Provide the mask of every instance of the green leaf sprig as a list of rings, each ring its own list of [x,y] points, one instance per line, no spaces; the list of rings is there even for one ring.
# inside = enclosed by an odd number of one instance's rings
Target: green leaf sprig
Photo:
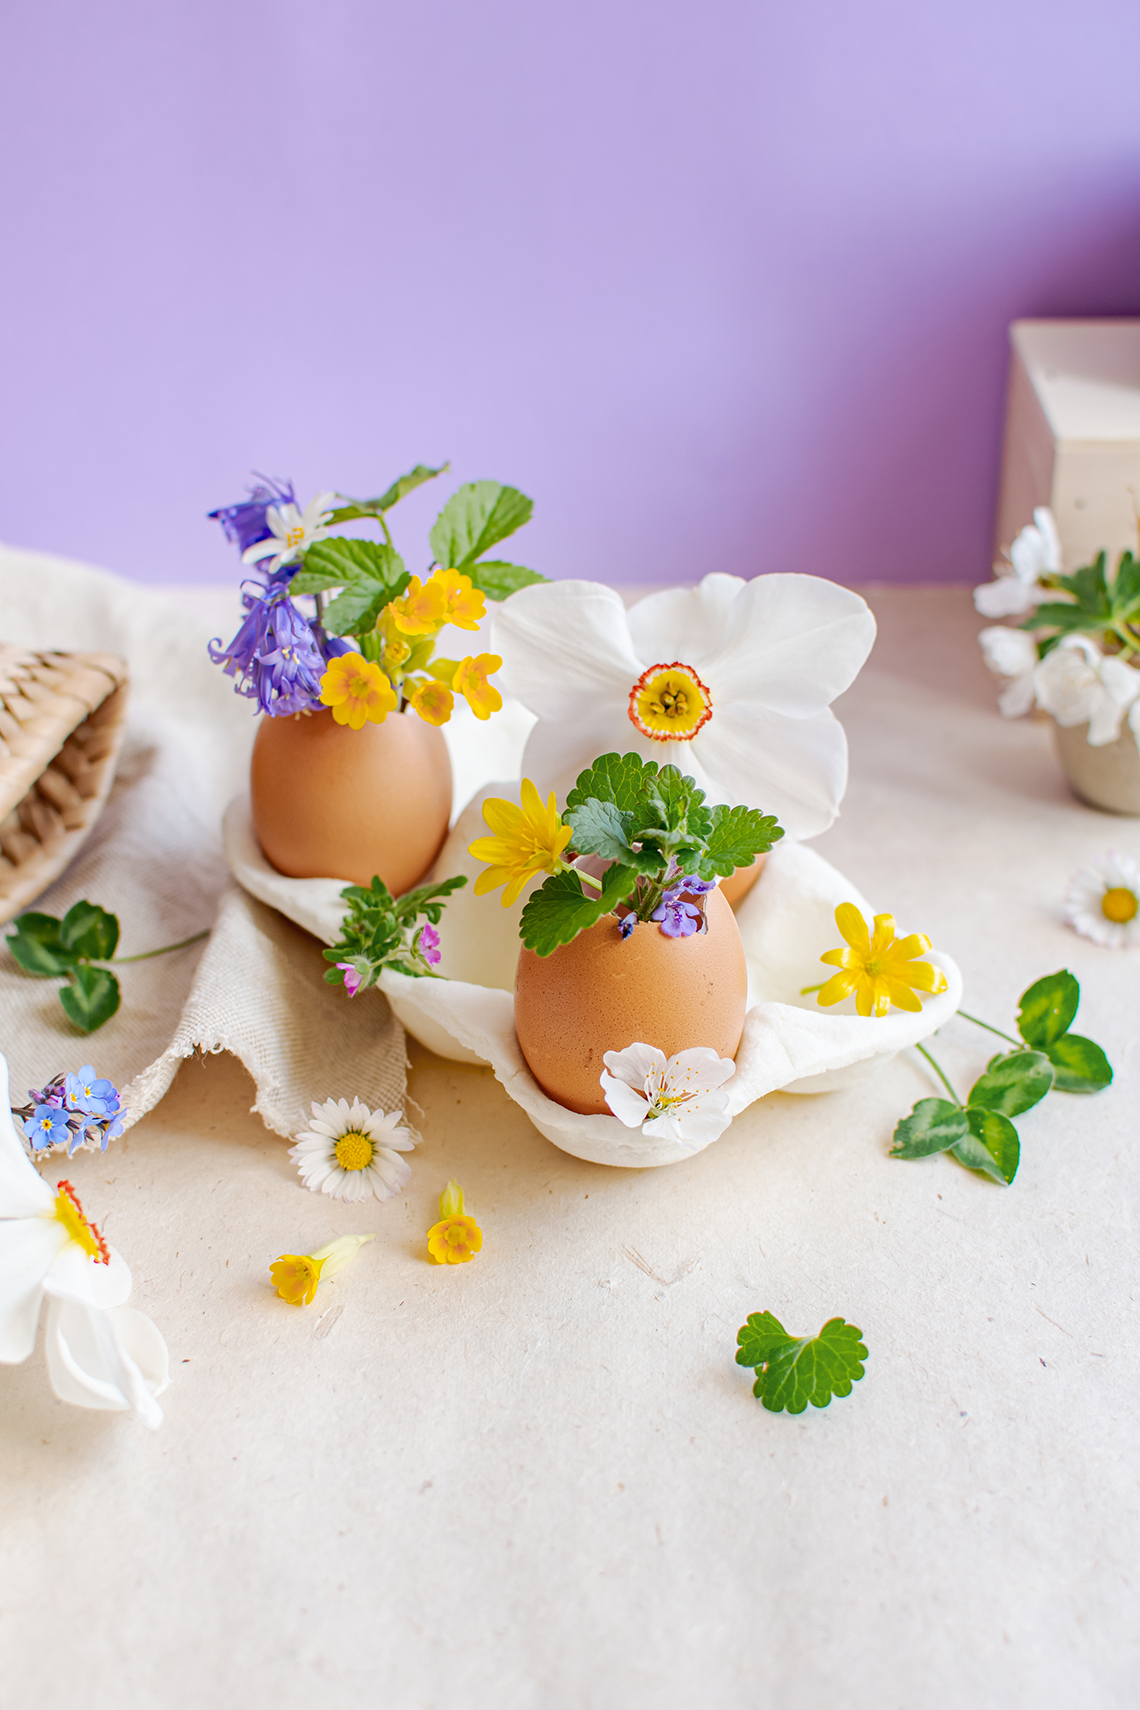
[[[105,1024],[121,1006],[121,990],[118,980],[105,964],[123,964],[153,958],[195,943],[208,936],[208,928],[170,946],[129,956],[115,956],[121,927],[116,915],[86,900],[80,900],[61,918],[33,911],[18,916],[6,941],[12,956],[25,971],[41,977],[65,979],[57,994],[67,1016],[83,1033],[92,1033]]]
[[[790,1336],[774,1315],[767,1311],[750,1315],[738,1333],[737,1364],[757,1370],[753,1393],[769,1411],[802,1414],[809,1402],[816,1408],[826,1408],[833,1396],[849,1396],[854,1382],[863,1378],[868,1351],[862,1340],[862,1331],[839,1316],[828,1321],[815,1338]]]
[[[1013,1181],[1020,1162],[1020,1139],[1012,1119],[1037,1105],[1052,1090],[1084,1094],[1096,1093],[1110,1084],[1114,1073],[1102,1049],[1091,1040],[1068,1032],[1079,1006],[1080,984],[1067,969],[1041,978],[1021,995],[1017,1020],[1020,1041],[959,1010],[961,1017],[1007,1040],[1015,1049],[992,1058],[963,1103],[933,1056],[921,1046],[916,1047],[932,1066],[952,1096],[920,1100],[896,1128],[889,1156],[911,1160],[947,1151],[963,1165],[1007,1186]]]
[[[463,875],[416,888],[396,900],[378,876],[374,876],[369,887],[349,886],[340,893],[348,905],[342,924],[342,938],[322,953],[333,965],[323,974],[327,983],[347,985],[351,995],[376,983],[385,967],[415,977],[438,977],[424,951],[421,922],[438,926],[447,898],[468,883]]]
[[[562,822],[571,828],[573,858],[593,855],[612,862],[600,882],[575,867],[556,872],[527,901],[520,919],[521,942],[543,958],[624,903],[637,921],[649,921],[679,879],[692,876],[708,883],[750,863],[784,835],[775,818],[746,807],[706,806],[704,792],[675,766],[642,760],[636,753],[602,755],[580,775],[568,796]]]
[[[1041,579],[1070,597],[1066,600],[1043,602],[1020,626],[1027,630],[1049,629],[1054,633],[1038,641],[1038,654],[1043,657],[1066,635],[1084,633],[1099,636],[1106,651],[1120,653],[1128,664],[1140,656],[1140,561],[1128,550],[1121,555],[1112,581],[1108,581],[1106,553],[1101,551],[1091,565],[1081,567],[1070,575],[1051,575]]]

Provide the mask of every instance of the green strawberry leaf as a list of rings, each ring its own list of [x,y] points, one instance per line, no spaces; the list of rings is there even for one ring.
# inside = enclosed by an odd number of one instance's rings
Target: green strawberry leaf
[[[1051,1061],[1043,1052],[1019,1050],[995,1057],[970,1091],[967,1102],[970,1107],[995,1111],[1010,1117],[1023,1113],[1044,1098],[1054,1083],[1054,1073]]]
[[[345,506],[333,512],[330,524],[337,525],[359,519],[375,519],[389,510],[405,496],[426,482],[439,476],[449,468],[449,462],[437,468],[418,464],[408,473],[400,477],[378,498],[359,500],[347,498]]]
[[[1021,995],[1017,1020],[1018,1031],[1029,1046],[1042,1051],[1066,1033],[1077,1012],[1080,992],[1079,983],[1068,970],[1062,970],[1036,981]]]
[[[72,906],[61,921],[59,934],[62,944],[77,957],[84,960],[108,960],[113,956],[119,940],[120,928],[116,916],[84,899]]]
[[[624,754],[609,753],[599,757],[578,778],[568,794],[566,804],[568,814],[589,799],[610,803],[624,812],[630,812],[642,804],[646,782],[657,774],[657,763],[652,761],[645,762],[635,753]]]
[[[750,866],[757,855],[770,849],[784,834],[775,817],[762,815],[759,810],[741,806],[729,808],[722,804],[712,809],[712,823],[697,871],[703,880],[730,876],[737,868]]]
[[[862,1340],[862,1331],[838,1317],[827,1321],[816,1338],[798,1338],[789,1336],[771,1312],[750,1315],[738,1334],[737,1362],[759,1371],[753,1391],[767,1410],[803,1413],[809,1401],[818,1409],[827,1406],[834,1395],[849,1396],[853,1382],[862,1378],[868,1351]]]
[[[439,566],[468,572],[470,565],[492,546],[515,532],[529,521],[533,511],[533,501],[516,489],[494,481],[477,481],[460,487],[445,504],[430,532],[432,550]]]
[[[14,924],[16,930],[5,939],[10,952],[21,967],[33,974],[47,976],[64,974],[79,963],[79,956],[64,945],[60,936],[61,923],[59,919],[42,913],[30,912],[18,917]]]
[[[551,876],[526,902],[520,920],[520,936],[524,945],[541,957],[546,957],[612,912],[634,889],[638,875],[633,868],[618,864],[609,868],[604,875],[600,893],[584,887],[576,874],[566,871]]]
[[[1007,1185],[1015,1178],[1019,1161],[1019,1140],[1017,1131],[1008,1117],[998,1111],[970,1108],[966,1112],[970,1132],[951,1148],[953,1155],[968,1168],[982,1172]]]
[[[1084,1037],[1068,1033],[1046,1047],[1046,1053],[1054,1067],[1054,1087],[1060,1091],[1086,1094],[1101,1091],[1113,1081],[1113,1071],[1103,1050],[1092,1041]]]
[[[470,577],[473,587],[483,592],[488,599],[497,602],[503,601],[520,588],[545,582],[550,579],[526,567],[503,561],[480,560],[463,566],[463,573]]]
[[[968,1124],[965,1109],[944,1099],[932,1097],[918,1101],[910,1115],[899,1122],[895,1130],[889,1156],[910,1159],[929,1156],[944,1151],[968,1135]]]
[[[121,996],[119,984],[115,976],[107,969],[83,965],[73,970],[68,983],[59,990],[60,1002],[70,1020],[85,1033],[94,1032],[108,1021],[120,1006]]]

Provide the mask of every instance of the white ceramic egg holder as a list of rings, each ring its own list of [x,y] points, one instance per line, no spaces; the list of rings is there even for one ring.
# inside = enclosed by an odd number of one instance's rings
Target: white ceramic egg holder
[[[818,956],[839,942],[833,914],[839,902],[853,902],[869,920],[873,909],[838,871],[804,845],[778,844],[754,887],[736,908],[749,972],[748,1010],[734,1077],[726,1084],[733,1117],[770,1092],[816,1093],[838,1089],[863,1078],[946,1023],[957,1009],[963,992],[960,972],[950,957],[931,951],[929,959],[947,975],[947,991],[924,1000],[921,1013],[894,1011],[879,1019],[822,1010],[800,989],[827,975]],[[522,1057],[512,1019],[519,916],[527,893],[510,909],[502,908],[498,892],[479,898],[471,883],[448,901],[440,928],[443,979],[416,978],[385,970],[379,982],[404,1028],[431,1051],[459,1062],[487,1064],[540,1132],[563,1150],[588,1161],[624,1167],[647,1167],[676,1162],[701,1149],[643,1135],[610,1116],[579,1116],[545,1097]],[[268,864],[255,838],[247,798],[238,798],[225,813],[224,838],[228,863],[242,887],[327,943],[337,940],[345,907],[340,879],[286,879]],[[487,784],[472,798],[452,829],[433,871],[436,878],[462,873],[472,879],[485,868],[467,854],[467,845],[486,832],[480,808],[488,796],[516,797],[518,781]]]

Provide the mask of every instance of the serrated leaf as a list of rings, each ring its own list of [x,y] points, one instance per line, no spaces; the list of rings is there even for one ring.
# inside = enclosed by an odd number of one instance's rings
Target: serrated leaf
[[[404,497],[421,485],[445,472],[450,466],[449,461],[437,468],[419,464],[406,474],[401,476],[379,497],[370,499],[349,499],[343,508],[333,513],[332,524],[367,518],[375,518],[389,510]]]
[[[838,1317],[828,1321],[815,1338],[791,1339],[772,1314],[753,1315],[739,1333],[738,1363],[752,1365],[754,1360],[741,1356],[755,1349],[760,1353],[758,1376],[753,1391],[767,1410],[802,1413],[809,1402],[818,1409],[827,1406],[834,1395],[849,1396],[853,1383],[862,1378],[868,1353],[859,1329]]]
[[[1054,1071],[1049,1057],[1044,1052],[1025,1050],[1001,1055],[992,1060],[986,1071],[971,1088],[967,1101],[969,1106],[998,1112],[1010,1117],[1023,1113],[1044,1098],[1053,1085]]]
[[[1039,1050],[1047,1050],[1048,1046],[1067,1032],[1077,1012],[1080,990],[1078,980],[1067,970],[1062,970],[1036,981],[1020,997],[1017,1021],[1018,1031],[1029,1046]]]
[[[386,544],[353,537],[339,537],[319,541],[306,550],[301,567],[290,583],[290,594],[313,593],[345,585],[362,577],[380,583],[392,583],[405,568],[398,554]]]
[[[770,849],[784,834],[774,816],[765,816],[757,810],[739,806],[730,809],[722,804],[712,809],[712,821],[698,869],[700,878],[728,877],[739,867],[749,867],[757,855]]]
[[[1054,1087],[1063,1092],[1089,1094],[1102,1090],[1112,1082],[1113,1071],[1102,1048],[1085,1037],[1067,1033],[1045,1048],[1054,1069]]]
[[[493,545],[512,534],[529,521],[533,511],[533,501],[516,489],[494,481],[479,481],[461,486],[446,503],[430,532],[431,546],[437,563],[443,568],[455,568],[469,573],[469,566]]]
[[[120,935],[119,923],[115,915],[83,899],[70,908],[61,921],[59,934],[62,944],[77,957],[87,960],[107,960],[113,957]]]
[[[612,804],[623,811],[631,811],[641,803],[645,786],[657,773],[657,764],[653,761],[643,761],[635,752],[622,755],[612,752],[601,756],[579,775],[566,800],[567,812],[578,807],[591,798]]]
[[[60,1001],[70,1020],[85,1033],[94,1032],[108,1021],[120,1006],[121,996],[119,984],[115,976],[107,969],[83,965],[73,970],[68,983],[59,990]]]
[[[629,840],[629,829],[634,820],[632,814],[619,808],[611,802],[591,798],[566,813],[566,819],[573,831],[573,849],[580,854],[593,854],[605,859],[633,866],[638,864]]]
[[[520,920],[520,936],[524,945],[541,957],[546,957],[612,912],[634,889],[638,875],[632,868],[615,864],[603,875],[601,892],[584,889],[576,874],[564,872],[553,875],[526,902]]]
[[[946,1150],[966,1136],[969,1130],[965,1109],[944,1099],[932,1097],[918,1101],[909,1117],[902,1119],[896,1127],[889,1156],[907,1159],[926,1157]]]
[[[59,975],[76,966],[79,958],[63,944],[60,938],[60,919],[42,913],[30,912],[17,918],[14,924],[16,929],[6,940],[9,950],[20,966],[30,973],[44,976]]]
[[[483,592],[488,599],[500,603],[522,587],[548,582],[548,578],[528,568],[504,561],[482,560],[464,565],[464,574],[469,576],[474,587]]]
[[[953,1155],[968,1168],[980,1171],[1007,1185],[1015,1178],[1019,1161],[1019,1139],[1017,1131],[1008,1117],[996,1111],[972,1108],[967,1110],[969,1133],[951,1148]]]

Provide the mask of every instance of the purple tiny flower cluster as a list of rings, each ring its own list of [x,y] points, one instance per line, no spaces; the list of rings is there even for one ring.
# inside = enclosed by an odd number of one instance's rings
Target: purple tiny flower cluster
[[[660,923],[660,930],[669,937],[685,937],[706,930],[703,901],[694,901],[693,898],[701,899],[715,887],[715,881],[704,881],[695,877],[681,876],[665,891],[660,906],[653,912],[652,919]]]
[[[430,924],[425,924],[417,936],[415,947],[422,959],[431,967],[437,966],[441,960],[440,936],[437,930]]]
[[[12,1108],[33,1153],[66,1146],[69,1158],[81,1147],[97,1146],[104,1153],[110,1141],[122,1134],[124,1111],[118,1091],[110,1080],[97,1077],[92,1065],[83,1065],[76,1074],[57,1075],[42,1089],[30,1089],[28,1105]]]

